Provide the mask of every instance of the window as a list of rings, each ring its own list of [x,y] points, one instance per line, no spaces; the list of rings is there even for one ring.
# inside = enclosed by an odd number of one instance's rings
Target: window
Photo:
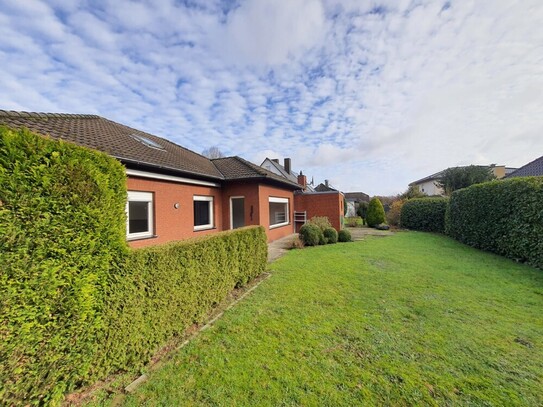
[[[147,137],[140,135],[134,134],[129,135],[134,139],[149,147],[160,150],[165,150],[165,148],[157,142],[154,141]]]
[[[153,236],[153,194],[149,192],[128,191],[128,199],[126,207],[127,217],[127,235],[128,239],[136,239],[149,237]]]
[[[269,197],[269,216],[270,228],[278,227],[283,226],[289,224],[289,203],[287,198],[283,198]]]
[[[194,196],[194,230],[201,230],[213,228],[213,196]]]

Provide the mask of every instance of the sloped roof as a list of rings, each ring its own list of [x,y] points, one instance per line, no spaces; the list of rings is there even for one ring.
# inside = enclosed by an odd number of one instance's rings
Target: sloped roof
[[[298,176],[295,172],[291,170],[290,174],[286,171],[285,167],[273,159],[267,158],[262,162],[261,167],[264,168],[263,166],[266,161],[272,164],[275,169],[285,178],[291,181],[291,182],[298,183]],[[311,192],[315,190],[313,188],[311,184],[306,184],[306,191]]]
[[[353,200],[359,202],[369,202],[369,195],[366,194],[362,192],[349,192],[344,194],[346,199],[349,200]]]
[[[18,112],[0,110],[0,124],[15,128],[25,127],[34,132],[57,139],[61,139],[104,152],[118,159],[125,164],[135,164],[146,165],[214,179],[225,179],[221,173],[209,159],[163,138],[131,128],[96,115],[44,113]]]
[[[265,169],[242,158],[234,155],[233,157],[229,157],[213,159],[211,160],[216,167],[223,175],[226,180],[258,179],[262,179],[276,182],[288,185],[296,189],[300,189],[301,187],[297,182],[293,182],[285,178]]]
[[[512,172],[505,177],[509,178],[513,177],[532,176],[543,176],[543,156],[538,158],[523,166]]]
[[[320,183],[316,188],[315,186],[315,191],[318,192],[339,191],[337,189],[333,188],[329,185],[328,186],[323,183]]]
[[[426,182],[434,180],[439,180],[443,175],[443,174],[448,168],[418,180],[410,183],[409,186],[416,185]],[[506,176],[516,170],[515,168],[508,167],[504,167]],[[493,168],[493,166],[491,165],[475,165],[475,167],[489,168]],[[449,167],[452,168],[466,168],[471,166],[458,166],[456,167]]]

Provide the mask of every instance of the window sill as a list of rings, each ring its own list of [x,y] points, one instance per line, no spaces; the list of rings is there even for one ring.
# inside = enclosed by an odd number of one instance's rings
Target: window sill
[[[154,239],[158,237],[158,235],[147,235],[149,236],[135,237],[127,237],[127,241],[129,242],[143,240]]]
[[[290,222],[285,222],[287,223],[283,223],[272,225],[269,226],[269,229],[273,229],[282,227],[287,226],[291,224]]]
[[[197,226],[199,227],[194,227],[193,231],[196,232],[211,230],[217,229],[216,227],[212,226]]]

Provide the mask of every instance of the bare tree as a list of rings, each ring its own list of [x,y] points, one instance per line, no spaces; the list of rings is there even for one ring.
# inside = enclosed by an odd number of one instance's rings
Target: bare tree
[[[202,155],[203,155],[210,159],[213,159],[225,157],[225,156],[217,146],[212,146],[202,151]]]

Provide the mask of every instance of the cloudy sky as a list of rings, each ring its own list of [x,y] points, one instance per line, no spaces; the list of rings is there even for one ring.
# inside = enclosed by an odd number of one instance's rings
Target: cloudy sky
[[[0,109],[96,114],[172,140],[197,152],[216,144],[226,155],[239,155],[258,164],[267,156],[273,158],[292,157],[293,167],[320,182],[326,178],[344,191],[362,191],[372,194],[402,193],[410,182],[452,165],[496,163],[516,167],[543,155],[543,3],[539,0],[366,1],[362,0],[203,0],[93,1],[57,0],[0,0]]]

